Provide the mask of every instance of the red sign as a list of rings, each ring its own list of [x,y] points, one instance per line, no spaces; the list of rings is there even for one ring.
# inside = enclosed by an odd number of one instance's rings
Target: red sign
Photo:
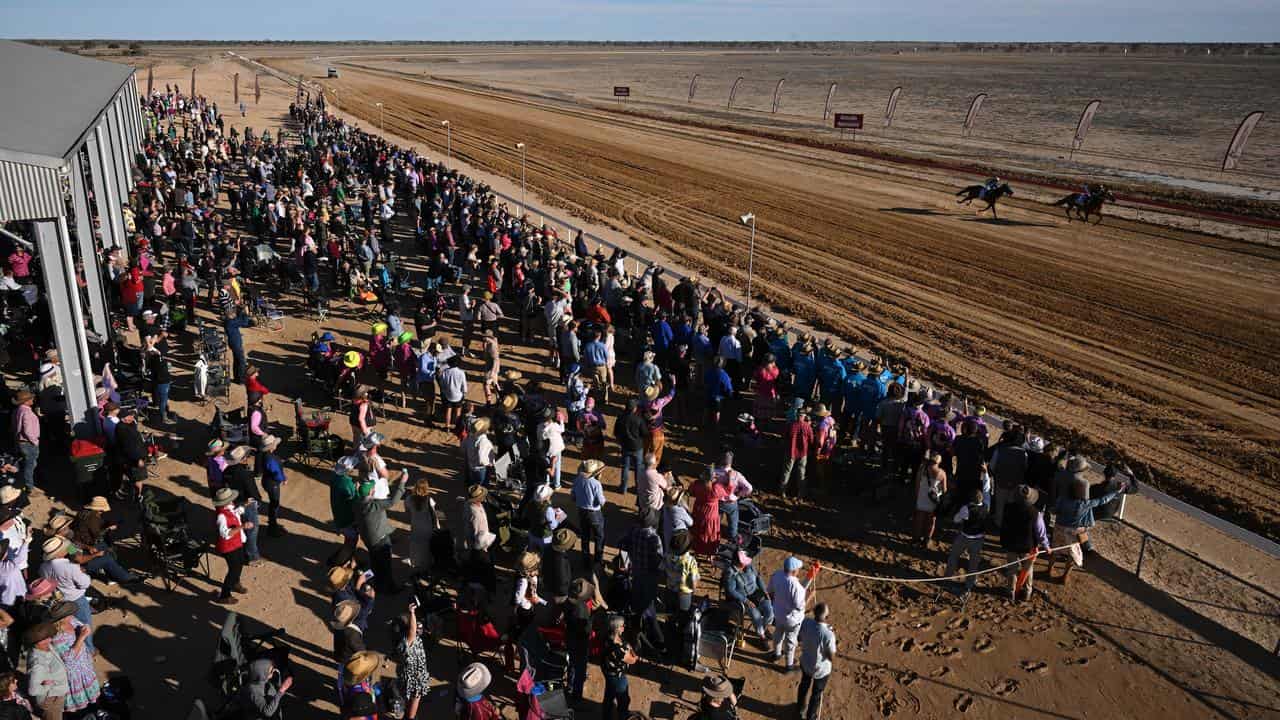
[[[614,86],[613,91],[613,95],[616,97],[629,97],[630,93],[630,89],[629,86]]]
[[[834,128],[841,129],[849,129],[858,130],[863,128],[863,114],[834,113]]]

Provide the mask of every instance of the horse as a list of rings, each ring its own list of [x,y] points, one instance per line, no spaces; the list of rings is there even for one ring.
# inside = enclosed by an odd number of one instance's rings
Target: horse
[[[996,202],[1004,195],[1013,196],[1014,192],[1007,182],[1002,184],[990,191],[983,185],[976,185],[968,186],[955,194],[962,199],[957,200],[958,204],[969,204],[974,200],[981,200],[987,202],[987,207],[979,211],[992,210],[994,218],[998,219],[998,214],[995,209]]]
[[[1072,211],[1074,210],[1078,218],[1087,223],[1091,214],[1097,216],[1096,224],[1100,224],[1102,217],[1101,210],[1104,202],[1116,202],[1116,198],[1106,186],[1099,186],[1090,193],[1073,193],[1052,204],[1054,206],[1063,206],[1068,222],[1072,221]]]

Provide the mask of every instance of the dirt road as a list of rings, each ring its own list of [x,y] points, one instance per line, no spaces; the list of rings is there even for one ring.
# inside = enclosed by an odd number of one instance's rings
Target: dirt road
[[[1272,405],[1280,393],[1280,250],[1116,220],[1097,228],[1071,224],[1040,204],[1016,201],[996,220],[956,206],[949,187],[884,178],[831,153],[579,109],[414,81],[398,76],[346,68],[341,79],[327,82],[343,108],[378,123],[377,101],[385,104],[387,131],[443,145],[442,119],[452,123],[454,153],[474,164],[519,178],[520,158],[513,145],[526,142],[528,185],[587,216],[607,220],[721,282],[745,285],[746,234],[736,217],[749,209],[759,217],[755,286],[769,302],[830,327],[860,346],[902,355],[921,371],[1029,422],[1094,446],[1114,443],[1158,474],[1165,489],[1277,537],[1280,415]],[[272,60],[286,72],[315,74],[319,63]]]

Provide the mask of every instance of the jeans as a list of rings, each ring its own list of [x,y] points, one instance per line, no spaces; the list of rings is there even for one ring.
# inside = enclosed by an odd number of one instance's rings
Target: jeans
[[[622,463],[620,477],[620,493],[626,495],[628,488],[629,471],[633,471],[636,476],[637,485],[639,474],[645,470],[643,452],[642,448],[632,451],[624,451],[622,455]]]
[[[548,455],[548,462],[550,482],[550,486],[554,489],[559,489],[561,486],[561,468],[562,454],[556,454],[552,455]]]
[[[75,601],[76,609],[74,617],[86,626],[92,628],[92,611],[89,596],[83,595]],[[86,645],[92,652],[93,648],[92,635],[90,634],[86,639]]]
[[[267,481],[263,483],[264,489],[268,497],[268,505],[267,509],[270,525],[273,529],[278,526],[278,516],[281,499],[281,484],[275,482]]]
[[[739,517],[739,507],[737,501],[721,501],[719,505],[720,512],[724,514],[726,520],[725,527],[729,541],[736,544],[738,541]]]
[[[94,574],[102,573],[110,580],[118,583],[132,581],[133,575],[124,568],[112,554],[108,553],[87,562],[83,567],[87,573]]]
[[[774,613],[771,602],[766,595],[760,599],[758,603],[753,604],[750,602],[744,604],[745,611],[750,618],[758,635],[764,635],[766,627],[772,625],[774,617]]]
[[[20,478],[28,491],[34,489],[35,485],[35,474],[38,461],[39,451],[38,446],[25,442],[19,442],[18,445],[22,458],[20,470]]]
[[[799,686],[797,704],[804,720],[816,720],[819,716],[823,694],[830,675],[819,678],[815,678],[803,671]],[[808,701],[806,710],[806,696],[808,696]]]
[[[782,474],[780,481],[780,493],[785,494],[788,484],[795,468],[796,474],[796,497],[800,497],[804,494],[806,483],[805,475],[807,462],[807,456],[798,458],[792,458],[788,456],[784,462]]]
[[[588,510],[579,508],[579,519],[580,523],[582,552],[589,568],[592,561],[597,564],[603,564],[604,540],[604,517],[601,510]],[[593,541],[595,546],[593,555],[588,548]]]
[[[168,411],[168,405],[171,383],[160,383],[155,385],[155,399],[159,416],[162,420],[166,420],[169,416]]]
[[[254,527],[244,530],[246,538],[244,548],[248,562],[253,562],[259,559],[260,555],[257,544],[259,529],[259,517],[258,502],[249,499],[244,507],[242,522],[246,523],[252,523]]]
[[[618,677],[604,676],[604,694],[602,716],[603,720],[624,720],[628,716],[630,700],[628,678],[623,675]]]
[[[981,563],[983,546],[985,541],[985,537],[968,537],[962,534],[958,534],[953,543],[950,553],[945,574],[947,576],[955,576],[962,555],[967,555],[966,577],[964,583],[966,592],[971,591],[976,584],[978,576],[974,574],[978,571]]]

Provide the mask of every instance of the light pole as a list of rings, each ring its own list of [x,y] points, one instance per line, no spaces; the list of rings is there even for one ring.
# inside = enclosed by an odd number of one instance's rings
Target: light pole
[[[746,295],[746,307],[749,312],[751,308],[753,271],[754,247],[754,242],[756,231],[756,219],[753,213],[748,212],[740,217],[741,222],[750,227],[748,281]]]
[[[446,166],[451,166],[451,122],[445,119],[441,124],[446,129],[447,139],[447,157]]]
[[[516,144],[515,148],[521,151],[521,200],[520,207],[522,217],[525,213],[526,176],[526,164],[525,159],[526,155],[525,151],[526,147],[525,143],[521,142]]]
[[[379,107],[380,115],[380,134],[385,134],[384,115],[384,104],[381,102],[374,103],[378,109]]]

